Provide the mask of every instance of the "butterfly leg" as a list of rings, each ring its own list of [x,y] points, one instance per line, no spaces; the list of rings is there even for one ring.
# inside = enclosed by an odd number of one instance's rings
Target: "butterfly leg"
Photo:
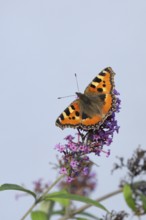
[[[81,129],[79,128],[77,128],[79,135],[80,136],[82,140],[82,144],[86,145],[90,143],[88,142],[90,135],[92,135],[93,131],[93,130],[86,131],[86,133],[81,132]],[[85,132],[85,131],[84,130],[84,132]],[[79,141],[79,140],[78,139],[78,141]]]

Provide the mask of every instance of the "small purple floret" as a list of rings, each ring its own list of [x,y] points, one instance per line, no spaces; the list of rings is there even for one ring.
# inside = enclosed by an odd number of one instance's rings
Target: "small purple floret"
[[[71,135],[66,136],[64,139],[70,141],[71,141],[75,138]]]
[[[89,171],[89,168],[88,167],[84,167],[83,172],[84,175],[88,175]]]
[[[69,176],[67,178],[67,182],[70,183],[75,179]]]
[[[61,153],[65,151],[65,147],[62,145],[59,144],[61,143],[57,144],[56,143],[55,149],[56,149]]]
[[[71,142],[70,142],[69,146],[70,150],[75,151],[77,150],[77,147],[75,143]]]
[[[73,168],[76,168],[77,166],[77,161],[73,160],[70,162],[70,166]]]
[[[60,174],[67,174],[67,169],[65,167],[61,167],[60,172]]]

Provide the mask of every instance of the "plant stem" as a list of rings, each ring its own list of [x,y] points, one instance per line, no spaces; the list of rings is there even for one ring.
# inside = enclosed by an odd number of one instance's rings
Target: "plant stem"
[[[93,205],[88,204],[86,205],[85,205],[74,211],[69,215],[71,216],[68,216],[68,218],[65,216],[60,218],[59,220],[66,220],[74,216],[76,216],[74,215],[82,212],[88,208],[92,206]],[[95,200],[98,202],[101,202],[102,201],[118,194],[122,192],[123,189],[119,189],[115,191],[105,195]]]
[[[55,180],[53,184],[52,182],[52,186],[51,184],[47,189],[41,196],[36,199],[36,200],[28,210],[23,216],[20,220],[24,220],[32,211],[35,206],[41,201],[43,200],[43,199],[54,186],[65,176],[64,175],[60,176],[57,180]]]
[[[118,194],[122,192],[122,189],[118,189],[120,190],[117,190],[113,192],[101,197],[95,200],[98,202],[100,202],[113,196]],[[81,207],[72,213],[74,215],[83,211],[88,208],[92,206],[93,205],[87,204],[89,205],[85,205]]]
[[[51,183],[53,184],[49,187],[48,188],[42,195],[38,200],[39,202],[41,198],[41,200],[42,200],[54,186],[65,176],[64,175],[60,176],[56,181],[53,182],[55,183]]]
[[[28,210],[20,220],[24,220],[30,213],[36,205],[36,203],[34,203]]]

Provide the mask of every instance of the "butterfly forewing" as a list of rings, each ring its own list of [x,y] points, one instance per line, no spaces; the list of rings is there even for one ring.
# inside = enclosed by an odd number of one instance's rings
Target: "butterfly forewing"
[[[112,90],[114,86],[114,82],[113,79],[115,72],[114,74],[113,70],[109,67],[105,69],[100,72],[92,81],[87,87],[84,92],[86,94],[96,95],[101,94],[106,94],[111,93]]]
[[[56,121],[56,125],[62,128],[63,129],[65,127],[75,127],[79,126],[80,122],[81,124],[80,108],[79,103],[79,99],[76,100],[70,104],[58,118]]]

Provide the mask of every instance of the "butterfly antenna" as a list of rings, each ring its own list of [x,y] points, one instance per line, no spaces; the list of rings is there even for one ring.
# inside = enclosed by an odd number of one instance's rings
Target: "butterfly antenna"
[[[74,95],[67,95],[69,96],[58,97],[58,99],[66,98],[76,96]]]
[[[79,87],[78,83],[77,74],[75,72],[75,76],[77,87],[78,93],[79,91]],[[74,97],[77,95],[67,95],[69,96],[58,97],[58,99],[66,98],[71,97],[75,96]]]
[[[77,75],[75,72],[75,76],[77,87],[78,92],[79,92],[79,88]]]

